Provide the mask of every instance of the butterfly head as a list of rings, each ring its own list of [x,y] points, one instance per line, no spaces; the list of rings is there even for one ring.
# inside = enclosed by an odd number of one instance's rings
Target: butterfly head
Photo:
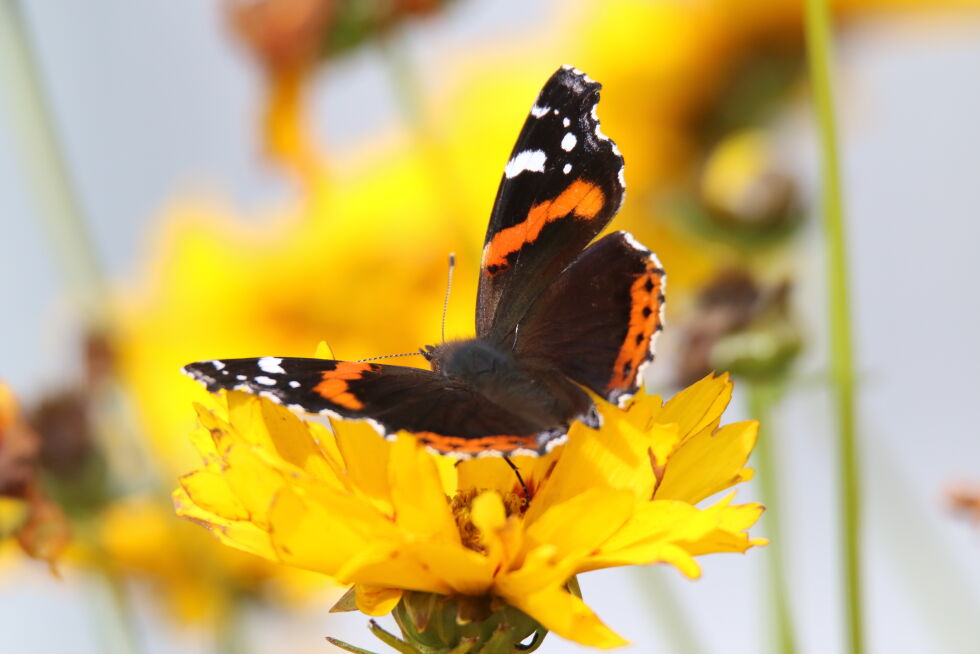
[[[504,374],[513,368],[514,363],[510,354],[492,346],[480,338],[447,342],[437,345],[428,345],[421,349],[422,356],[428,360],[433,371],[450,378],[462,380],[478,386],[482,380]]]

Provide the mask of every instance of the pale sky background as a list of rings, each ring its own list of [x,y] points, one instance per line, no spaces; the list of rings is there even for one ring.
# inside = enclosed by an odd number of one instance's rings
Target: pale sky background
[[[847,33],[839,56],[844,72],[839,81],[857,345],[863,384],[860,419],[867,489],[865,562],[871,653],[940,652],[975,654],[980,646],[980,530],[946,512],[941,491],[949,481],[980,478],[980,440],[974,412],[980,403],[980,305],[976,286],[980,273],[980,16],[913,25],[901,20],[875,21]],[[27,13],[72,176],[107,271],[118,278],[133,270],[146,226],[177,193],[198,189],[218,190],[244,212],[286,199],[290,191],[259,157],[254,127],[261,89],[256,71],[226,36],[216,2],[190,0],[72,3],[32,0]],[[819,654],[839,652],[840,635],[829,401],[816,386],[801,388],[791,396],[772,427],[779,432],[789,557],[794,581],[793,607],[803,639],[802,653]],[[58,276],[33,215],[37,208],[18,163],[20,152],[0,95],[0,344],[0,375],[28,399],[73,364]],[[668,569],[593,572],[581,578],[586,598],[609,624],[636,643],[628,652],[668,652],[656,611],[644,599],[640,582],[656,578],[676,592],[707,653],[754,654],[760,650],[763,600],[759,595],[762,553],[704,557],[704,579],[692,584]],[[40,565],[0,566],[0,653],[104,652],[93,623],[93,602],[81,599],[80,578],[51,579]],[[317,132],[339,154],[397,118],[380,55],[368,48],[334,65],[316,87]],[[458,48],[507,38],[549,15],[559,2],[462,2],[444,16],[408,30],[409,51],[432,88]],[[375,649],[362,615],[327,616],[323,605],[290,617],[255,615],[248,626],[255,652],[326,652],[322,636],[330,634]],[[800,311],[814,332],[823,319],[822,260],[815,226],[801,251]],[[810,193],[815,191],[816,157],[804,109],[788,112],[781,132]],[[178,631],[156,619],[144,618],[139,626],[151,653],[203,651],[195,633]],[[802,366],[818,378],[824,349],[818,342]],[[542,651],[569,652],[582,649],[551,636]],[[738,492],[743,501],[758,497],[751,484]],[[728,420],[741,417],[736,405]]]

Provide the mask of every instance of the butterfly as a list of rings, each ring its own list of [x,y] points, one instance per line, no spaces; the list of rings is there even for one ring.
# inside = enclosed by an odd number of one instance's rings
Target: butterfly
[[[402,430],[413,433],[429,450],[463,459],[475,456],[543,454],[564,441],[574,420],[598,429],[600,417],[589,391],[621,407],[640,387],[644,367],[653,359],[654,343],[663,325],[665,274],[656,256],[625,231],[617,231],[591,243],[617,213],[625,197],[624,161],[615,143],[602,133],[596,113],[601,85],[571,66],[563,66],[548,79],[532,107],[505,168],[490,218],[482,255],[476,310],[476,338],[429,345],[419,349],[432,370],[393,365],[309,358],[267,357],[202,361],[186,365],[183,371],[212,391],[233,390],[261,395],[298,412],[368,422],[387,438]]]

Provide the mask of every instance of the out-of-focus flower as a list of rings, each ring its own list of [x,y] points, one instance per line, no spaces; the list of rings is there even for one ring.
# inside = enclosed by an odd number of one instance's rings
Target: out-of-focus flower
[[[754,242],[769,242],[788,233],[788,229],[797,222],[800,212],[795,184],[782,168],[768,137],[760,130],[753,129],[737,132],[726,138],[710,151],[702,168],[699,195],[704,211],[717,226],[730,232],[730,238],[736,238],[748,245]]]
[[[746,270],[734,268],[722,271],[700,291],[695,304],[677,330],[680,335],[680,349],[675,376],[677,385],[684,386],[700,378],[712,370],[726,370],[751,379],[778,379],[785,374],[802,346],[802,336],[789,308],[790,283],[764,284]]]
[[[5,384],[0,383],[0,541],[13,536],[28,556],[47,561],[51,566],[68,545],[70,534],[68,523],[60,507],[49,499],[41,488],[39,477],[40,438],[22,417],[12,392]]]
[[[431,614],[438,606],[453,611],[452,619],[468,611],[472,623],[482,623],[504,609],[527,617],[511,635],[515,645],[541,626],[572,640],[602,648],[624,644],[569,587],[569,579],[582,572],[631,564],[669,563],[693,579],[701,573],[694,556],[715,552],[742,552],[766,541],[748,537],[747,530],[763,512],[759,504],[732,505],[730,494],[702,509],[696,504],[752,476],[745,464],[755,442],[758,424],[751,421],[720,427],[720,418],[731,396],[731,383],[724,377],[706,377],[665,404],[656,396],[639,395],[625,411],[603,405],[604,428],[596,432],[576,423],[566,444],[543,458],[515,458],[528,491],[527,497],[512,470],[499,458],[474,459],[454,466],[454,460],[429,453],[405,433],[387,443],[365,423],[333,422],[333,434],[320,424],[304,422],[285,409],[258,397],[230,392],[211,410],[198,406],[200,425],[193,438],[205,467],[183,477],[174,497],[178,513],[202,524],[226,544],[287,565],[317,571],[354,586],[357,609],[379,616],[395,609],[406,638],[434,638],[446,616]],[[447,650],[460,644],[441,640],[436,649]],[[448,605],[437,596],[454,598]]]
[[[180,434],[187,432],[191,424],[175,407],[200,397],[201,389],[176,371],[192,360],[260,355],[309,356],[304,344],[328,338],[338,357],[352,359],[415,351],[419,346],[438,341],[449,253],[456,251],[458,264],[446,327],[448,337],[471,334],[483,219],[453,224],[439,195],[428,184],[425,165],[415,155],[392,158],[372,175],[319,186],[315,194],[295,211],[296,217],[249,228],[230,217],[192,207],[175,210],[159,239],[163,246],[146,277],[126,294],[117,319],[121,371],[140,405],[142,422],[163,464],[186,469],[194,454]],[[482,215],[489,215],[490,191]]]
[[[118,578],[135,580],[149,584],[157,598],[181,621],[212,624],[231,609],[231,603],[243,597],[258,598],[263,596],[292,600],[314,588],[309,579],[315,575],[300,571],[290,572],[257,557],[220,547],[205,533],[182,521],[174,520],[172,506],[154,496],[132,496],[115,502],[100,514],[95,524],[94,539],[76,558],[96,564]],[[318,587],[325,585],[320,577]]]
[[[371,40],[386,39],[390,31],[408,18],[432,14],[449,1],[447,0],[225,0],[226,13],[233,30],[254,54],[266,72],[269,89],[264,117],[263,131],[266,149],[271,156],[292,167],[304,178],[311,179],[318,173],[315,150],[307,138],[301,108],[306,80],[318,62],[351,50]]]

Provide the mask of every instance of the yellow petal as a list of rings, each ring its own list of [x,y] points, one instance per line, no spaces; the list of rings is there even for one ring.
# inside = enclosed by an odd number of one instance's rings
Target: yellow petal
[[[245,520],[249,518],[249,513],[247,509],[232,491],[223,475],[207,470],[199,470],[183,476],[179,479],[180,486],[192,502],[203,510],[229,520]]]
[[[502,499],[497,491],[485,491],[471,502],[470,519],[480,532],[482,545],[486,548],[485,556],[487,564],[492,571],[509,570],[515,560],[521,555],[524,539],[524,523],[517,514],[507,518]]]
[[[763,546],[769,543],[766,538],[750,538],[745,530],[755,524],[763,512],[764,508],[761,504],[753,503],[743,505],[729,506],[726,499],[721,502],[718,527],[697,541],[683,545],[686,550],[693,555],[698,555],[717,552],[733,552],[742,553],[754,546]]]
[[[625,645],[629,643],[605,625],[581,599],[558,587],[552,587],[531,594],[519,597],[506,597],[508,602],[534,618],[546,628],[567,639],[586,645],[599,648],[611,648]]]
[[[393,513],[388,475],[390,444],[367,423],[336,420],[331,422],[337,445],[346,469],[345,479],[351,489],[366,497],[382,511],[388,514]]]
[[[481,595],[487,592],[493,581],[493,576],[496,566],[485,556],[460,545],[443,542],[415,542],[404,545],[403,551],[414,557],[421,568],[430,570],[452,588],[454,593],[470,595]]]
[[[662,476],[667,461],[677,448],[682,437],[676,424],[654,424],[650,429],[649,433],[651,465],[653,465],[655,474]]]
[[[335,357],[332,350],[329,346],[325,341],[320,341],[313,356],[315,358],[333,360],[335,359]]]
[[[336,460],[332,465],[325,457],[323,452],[312,436],[309,426],[288,409],[260,398],[252,398],[259,409],[261,421],[270,438],[274,453],[285,461],[316,477],[325,478],[336,478],[338,470]]]
[[[507,493],[519,491],[520,487],[515,473],[501,457],[477,457],[459,463],[457,467],[458,475],[458,485],[460,489],[494,490],[503,495]],[[531,471],[534,466],[535,459],[530,457],[514,457],[510,460],[516,465],[527,483],[531,477]]]
[[[580,494],[568,501],[549,507],[540,518],[527,528],[525,547],[529,550],[540,545],[551,544],[555,547],[553,556],[557,559],[563,559],[569,556],[581,556],[598,548],[626,522],[633,512],[636,501],[631,492],[596,488]]]
[[[506,512],[500,496],[497,492],[490,491],[482,493],[472,500],[470,513],[472,522],[483,535],[493,533],[502,528],[506,522]]]
[[[269,512],[270,537],[277,554],[284,563],[333,576],[346,581],[338,574],[350,560],[365,550],[373,542],[368,534],[381,532],[376,520],[372,525],[373,507],[361,501],[325,490],[320,494],[329,496],[329,505],[309,498],[306,493],[300,494],[289,488],[284,488],[276,497]]]
[[[422,565],[412,552],[408,552],[405,543],[379,541],[366,545],[347,559],[337,573],[337,578],[347,583],[397,587],[408,590],[415,590],[448,595],[454,592],[453,587],[432,570]]]
[[[403,593],[402,589],[362,584],[354,585],[355,593],[355,600],[358,610],[367,615],[378,617],[386,615],[392,611],[401,599]]]
[[[525,516],[525,523],[532,524],[551,506],[562,503],[589,489],[600,487],[628,490],[639,498],[647,499],[651,495],[656,482],[648,453],[648,435],[638,429],[627,420],[623,411],[605,404],[602,410],[604,425],[602,431],[594,431],[577,422],[570,431],[569,439],[553,471],[533,498]]]
[[[208,511],[196,505],[183,489],[176,489],[172,495],[177,515],[189,519],[206,527],[222,542],[230,546],[273,561],[280,560],[272,546],[268,533],[260,529],[250,522],[229,520]]]
[[[459,532],[433,456],[422,447],[415,438],[407,435],[400,435],[392,445],[389,466],[391,493],[397,523],[402,530],[415,537],[426,538],[459,545],[460,541]]]
[[[720,521],[716,512],[701,510],[679,501],[651,501],[638,506],[629,519],[617,532],[603,543],[597,552],[607,554],[645,543],[670,542],[693,542],[717,528]]]
[[[668,461],[664,476],[656,492],[657,499],[681,500],[692,504],[750,478],[752,471],[744,466],[754,446],[758,433],[758,424],[755,420],[727,425],[713,434],[710,426],[683,443]]]
[[[697,433],[718,421],[731,399],[733,385],[726,373],[716,377],[710,375],[681,391],[664,405],[663,409],[655,416],[656,422],[663,424],[677,424],[681,438]]]
[[[224,476],[228,486],[248,512],[251,521],[265,531],[268,527],[268,511],[272,500],[285,482],[281,475],[246,445],[233,443],[227,447],[223,457],[227,467]]]

